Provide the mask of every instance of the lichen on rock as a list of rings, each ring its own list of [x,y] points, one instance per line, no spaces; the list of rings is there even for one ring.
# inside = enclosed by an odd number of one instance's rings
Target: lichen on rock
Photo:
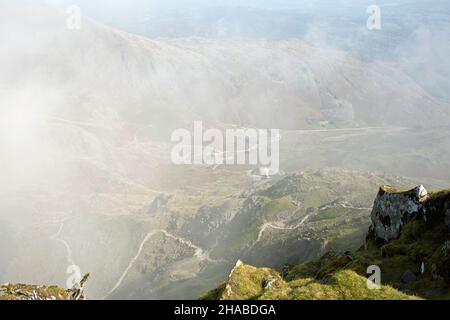
[[[425,216],[426,212],[423,202],[428,198],[428,193],[424,186],[420,185],[409,191],[399,192],[388,186],[381,186],[375,201],[371,215],[371,219],[372,223],[369,232],[369,237],[372,237],[376,242],[385,243],[391,240],[398,238],[404,225],[410,221],[413,217],[420,216]]]

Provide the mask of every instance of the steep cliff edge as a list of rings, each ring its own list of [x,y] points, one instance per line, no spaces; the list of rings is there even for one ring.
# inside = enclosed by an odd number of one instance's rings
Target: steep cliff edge
[[[421,217],[425,218],[426,212],[424,203],[428,198],[428,191],[421,185],[411,190],[403,192],[399,192],[388,186],[382,186],[375,200],[371,216],[372,225],[370,227],[368,236],[380,243],[385,243],[391,240],[398,238],[405,224],[415,217]]]
[[[205,294],[199,299],[210,300],[335,300],[358,299],[373,299],[377,300],[388,299],[400,299],[405,300],[418,298],[403,293],[389,286],[383,286],[378,290],[371,290],[367,288],[365,278],[350,270],[340,270],[323,279],[319,279],[312,276],[308,276],[290,279],[283,276],[275,270],[266,268],[258,268],[240,263],[232,271],[227,282],[216,289]]]
[[[419,186],[409,191],[399,192],[389,187],[381,187],[375,201],[371,216],[372,223],[367,236],[366,243],[367,251],[380,249],[383,258],[399,259],[403,256],[411,265],[411,270],[407,271],[410,275],[414,273],[414,277],[402,275],[402,282],[407,284],[419,282],[420,278],[424,279],[428,278],[437,282],[442,281],[447,285],[447,296],[450,283],[450,190],[441,191],[429,194],[423,186]],[[419,278],[415,277],[418,272]]]
[[[294,266],[286,266],[282,272],[264,268],[257,268],[240,263],[232,271],[227,282],[216,289],[205,294],[201,299],[414,299],[418,298],[435,299],[450,299],[450,190],[429,194],[422,185],[408,191],[399,191],[387,186],[382,186],[375,200],[371,216],[372,221],[365,244],[358,251],[341,253],[329,252],[317,260]],[[369,267],[378,267],[380,271],[381,285],[379,289],[368,288],[367,281]]]

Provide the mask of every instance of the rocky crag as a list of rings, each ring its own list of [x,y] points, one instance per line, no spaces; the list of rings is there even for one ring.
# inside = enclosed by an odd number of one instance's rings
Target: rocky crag
[[[426,219],[426,212],[424,203],[428,198],[428,191],[421,185],[413,189],[405,192],[397,192],[392,188],[388,186],[382,186],[380,189],[374,204],[371,216],[372,224],[369,230],[369,237],[380,243],[385,243],[391,240],[398,238],[405,224],[415,217]]]

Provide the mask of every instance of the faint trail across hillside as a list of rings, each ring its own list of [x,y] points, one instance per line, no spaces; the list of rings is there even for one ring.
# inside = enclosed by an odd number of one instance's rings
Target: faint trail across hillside
[[[63,228],[64,228],[64,224],[67,219],[65,219],[60,221],[60,225],[58,231],[54,235],[50,236],[50,239],[54,240],[60,243],[65,247],[66,251],[66,258],[69,265],[76,265],[72,256],[72,251],[68,243],[63,239],[59,237],[61,233]]]
[[[132,258],[127,267],[122,274],[117,282],[114,286],[102,299],[104,299],[114,292],[122,283],[124,279],[127,275],[129,271],[133,266],[139,257],[142,251],[144,246],[149,239],[154,235],[159,232],[161,232],[159,230],[155,230],[150,232],[146,235],[141,243],[135,256]]]
[[[332,208],[339,206],[346,209],[361,210],[372,210],[372,208],[366,207],[356,207],[351,205],[347,203],[332,203],[323,206],[319,208],[319,211],[323,211],[327,209]]]
[[[275,225],[273,222],[267,222],[262,225],[259,232],[258,237],[248,250],[249,250],[255,246],[261,239],[265,231],[269,228],[277,230],[294,230],[299,228],[305,224],[305,223],[309,218],[312,214],[308,214],[297,224],[294,226],[288,227]]]
[[[155,235],[159,233],[163,233],[166,236],[187,246],[195,250],[194,256],[200,260],[205,260],[209,262],[217,263],[226,262],[226,261],[211,259],[208,253],[201,248],[195,245],[190,241],[172,234],[167,231],[163,229],[158,229],[150,232],[146,235],[140,244],[138,250],[135,255],[130,261],[128,265],[122,274],[117,282],[114,286],[102,299],[105,299],[121,286],[123,281],[139,257],[146,243]]]
[[[289,227],[277,225],[272,222],[268,222],[264,223],[261,227],[257,238],[247,251],[254,247],[258,242],[260,242],[264,233],[268,229],[282,230],[286,230],[288,231],[297,229],[304,225],[308,219],[309,219],[312,214],[307,214],[298,224]],[[347,209],[362,210],[372,210],[372,208],[359,207],[355,207],[350,205],[346,203],[337,203],[339,204],[333,203],[335,204],[330,204],[323,207],[318,210],[322,211],[326,209],[338,206],[340,206]],[[295,215],[299,210],[298,208],[293,214]]]
[[[357,210],[371,210],[374,208],[370,207],[355,207],[345,203],[341,203],[343,204],[340,204],[343,208]]]
[[[222,260],[218,260],[210,258],[209,254],[206,252],[201,248],[195,245],[189,240],[176,236],[170,233],[165,230],[159,230],[168,237],[169,237],[185,245],[186,245],[195,250],[194,256],[200,259],[201,260],[207,260],[205,261],[216,263],[226,262],[228,261]]]

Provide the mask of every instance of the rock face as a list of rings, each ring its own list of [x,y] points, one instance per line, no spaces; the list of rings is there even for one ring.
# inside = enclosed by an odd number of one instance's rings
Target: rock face
[[[371,215],[372,224],[369,231],[369,236],[374,238],[375,241],[383,243],[398,238],[404,225],[414,217],[420,215],[424,216],[426,211],[423,203],[428,197],[428,191],[421,185],[409,191],[403,192],[398,192],[387,186],[382,186],[379,191],[374,203],[373,209]]]

